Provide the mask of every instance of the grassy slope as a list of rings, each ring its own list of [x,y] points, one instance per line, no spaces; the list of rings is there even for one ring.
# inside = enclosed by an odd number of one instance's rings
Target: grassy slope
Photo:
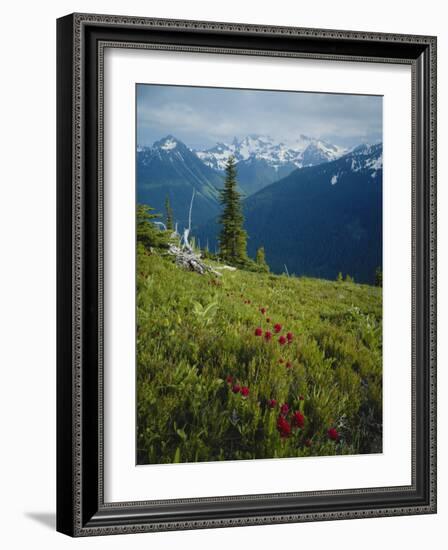
[[[237,271],[224,271],[221,279],[183,271],[156,253],[149,255],[140,251],[138,261],[138,324],[137,343],[138,365],[138,463],[159,463],[381,452],[382,395],[381,330],[382,307],[381,289],[365,285]],[[301,411],[305,418],[303,429],[294,426],[289,437],[281,437],[277,427],[279,408],[285,402],[291,408],[285,419],[292,425],[292,412]],[[257,326],[274,333],[271,342],[254,335]],[[248,398],[232,392],[232,384],[249,387]],[[294,335],[293,343],[281,345],[277,339],[289,331]],[[338,442],[331,440],[326,432],[334,426],[340,435]],[[273,327],[277,322],[282,325],[281,333],[275,334]],[[269,405],[270,398],[278,402],[273,409]],[[228,375],[234,377],[231,385],[225,380]],[[266,308],[266,315],[260,312],[261,306]]]

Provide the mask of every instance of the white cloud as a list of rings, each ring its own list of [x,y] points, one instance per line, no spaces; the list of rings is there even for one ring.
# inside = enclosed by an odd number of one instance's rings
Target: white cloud
[[[250,134],[268,135],[280,141],[294,140],[300,133],[328,140],[345,146],[367,141],[379,141],[382,135],[382,99],[378,97],[313,93],[280,92],[168,86],[140,85],[138,91],[138,131],[139,143],[149,143],[171,133],[189,145],[199,147],[221,141],[230,141],[235,135],[240,137]]]

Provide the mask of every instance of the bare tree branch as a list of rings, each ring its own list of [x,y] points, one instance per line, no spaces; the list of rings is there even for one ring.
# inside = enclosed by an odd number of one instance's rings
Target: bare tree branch
[[[189,236],[191,229],[191,223],[192,211],[193,203],[195,195],[195,189],[193,189],[193,190],[189,211],[188,226],[185,230],[184,228],[183,237],[183,242],[184,246],[189,252],[193,252],[192,248],[189,242]]]
[[[158,221],[154,221],[153,223],[158,226],[161,226],[164,231],[166,231],[167,230],[166,225],[162,222]]]

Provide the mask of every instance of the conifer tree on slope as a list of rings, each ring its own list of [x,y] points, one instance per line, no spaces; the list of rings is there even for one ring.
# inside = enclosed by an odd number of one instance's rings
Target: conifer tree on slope
[[[171,207],[170,201],[168,196],[167,196],[165,201],[166,219],[166,227],[168,231],[173,231],[174,229],[173,216],[173,211]]]
[[[266,261],[265,252],[264,247],[262,246],[257,249],[255,262],[261,269],[267,272],[269,271],[269,267]]]
[[[223,189],[220,192],[220,201],[223,206],[223,211],[220,220],[222,227],[219,238],[220,254],[221,258],[229,263],[240,264],[247,262],[247,234],[243,227],[244,219],[241,204],[241,196],[237,189],[236,168],[236,163],[235,158],[231,155],[226,164],[226,175]]]

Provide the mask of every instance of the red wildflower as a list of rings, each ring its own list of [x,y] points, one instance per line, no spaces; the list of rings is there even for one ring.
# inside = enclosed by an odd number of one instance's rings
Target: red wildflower
[[[241,388],[238,384],[235,384],[232,388],[232,392],[236,394],[240,392]]]
[[[299,398],[299,400],[303,401],[304,400],[304,396],[302,395],[300,395]]]
[[[241,393],[243,397],[247,397],[249,394],[249,388],[247,386],[243,386],[240,391],[241,391]]]
[[[264,337],[266,341],[267,341],[271,340],[272,336],[272,333],[270,331],[266,331]]]
[[[311,443],[311,439],[307,438],[304,442],[305,446],[307,447],[311,447],[312,441]]]
[[[278,323],[277,322],[274,326],[274,330],[277,334],[278,333],[282,330],[282,325]]]
[[[300,428],[303,428],[304,424],[305,417],[304,416],[300,411],[296,411],[293,416],[293,420],[292,420],[294,425]]]
[[[279,337],[279,341],[278,339],[280,345],[284,345],[287,341],[285,337],[285,335],[284,337],[283,335]]]
[[[261,313],[264,314],[266,313],[266,308],[262,307],[260,310]]]
[[[278,402],[274,399],[269,399],[267,403],[268,407],[272,409],[272,408],[276,408],[275,407],[277,403]]]
[[[293,339],[293,334],[290,332],[288,332],[286,336],[289,344],[290,343],[291,343]]]
[[[280,407],[281,414],[286,415],[288,413],[289,409],[289,405],[286,403],[285,403]]]
[[[284,363],[284,359],[282,358],[280,358],[278,362],[280,363],[278,364],[283,364]]]
[[[255,336],[262,336],[263,332],[262,328],[261,327],[257,327],[255,330]]]
[[[291,362],[287,362],[286,364],[286,368],[290,369],[292,368],[292,364]]]
[[[231,384],[233,381],[233,377],[230,375],[229,374],[226,378],[226,382],[229,384]]]
[[[338,431],[334,428],[330,428],[327,432],[327,436],[330,437],[328,438],[334,441],[338,441],[340,435]]]
[[[271,320],[270,317],[267,317],[266,320],[267,323],[270,323]]]
[[[281,415],[278,417],[277,424],[277,428],[279,432],[281,437],[284,438],[289,437],[291,433],[291,426],[287,420]]]
[[[247,300],[247,304],[251,304],[251,300]]]

